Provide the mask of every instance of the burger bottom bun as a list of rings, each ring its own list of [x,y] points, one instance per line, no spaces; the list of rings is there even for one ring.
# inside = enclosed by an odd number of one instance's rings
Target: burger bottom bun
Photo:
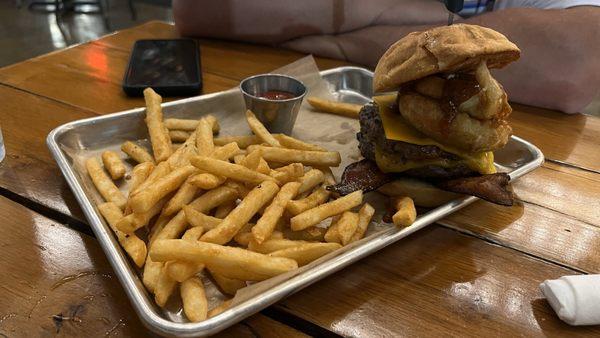
[[[411,197],[416,205],[423,207],[436,207],[462,196],[459,194],[442,190],[426,182],[411,178],[400,178],[396,180],[381,186],[378,191],[388,196],[406,196]]]
[[[467,114],[459,112],[451,122],[447,125],[446,116],[440,106],[439,101],[411,91],[399,93],[398,103],[401,115],[417,129],[424,134],[443,144],[447,144],[472,153],[491,151],[501,148],[508,142],[512,129],[505,120],[479,120],[471,117]]]

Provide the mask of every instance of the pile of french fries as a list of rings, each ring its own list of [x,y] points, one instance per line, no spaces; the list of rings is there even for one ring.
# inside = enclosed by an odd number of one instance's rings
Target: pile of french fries
[[[224,311],[231,300],[209,310],[201,275],[206,274],[223,293],[232,297],[249,282],[260,281],[295,269],[363,237],[374,213],[373,207],[363,201],[362,191],[358,191],[336,199],[324,186],[336,183],[329,167],[339,166],[341,159],[339,154],[285,135],[269,133],[250,110],[245,117],[254,135],[213,137],[219,130],[218,120],[209,114],[198,120],[163,119],[160,96],[151,89],[145,89],[144,94],[147,107],[145,119],[152,147],[151,152],[132,141],[124,142],[121,148],[137,165],[128,173],[119,155],[110,151],[103,152],[100,160],[92,157],[85,162],[88,173],[105,203],[98,204],[98,209],[114,232],[124,250],[138,267],[143,268],[143,283],[161,308],[179,290],[184,312],[190,321],[198,322]],[[129,180],[129,193],[123,194],[114,182],[124,177]]]

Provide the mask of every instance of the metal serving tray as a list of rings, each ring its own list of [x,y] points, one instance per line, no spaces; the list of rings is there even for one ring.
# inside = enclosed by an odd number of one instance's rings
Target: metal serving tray
[[[345,247],[308,265],[289,278],[278,278],[266,287],[259,288],[252,296],[246,297],[219,315],[199,323],[187,323],[180,313],[158,308],[142,284],[137,271],[120,248],[112,232],[98,212],[93,201],[96,193],[78,170],[73,156],[73,152],[115,149],[125,140],[147,138],[147,132],[143,121],[144,107],[118,113],[71,122],[54,129],[47,137],[47,144],[82,208],[96,236],[140,318],[149,329],[161,335],[189,337],[214,334],[239,321],[366,256],[415,232],[443,217],[476,201],[476,197],[459,198],[419,216],[413,225],[402,229],[386,226],[376,220],[366,238]],[[170,102],[163,105],[165,116],[196,118],[208,112],[217,116],[223,130],[248,130],[243,117],[241,93],[236,89]],[[373,73],[365,69],[354,67],[342,67],[320,72],[334,98],[342,101],[362,104],[369,101],[372,94],[372,81]],[[494,155],[499,170],[507,172],[513,180],[539,167],[544,161],[542,152],[532,144],[514,135],[506,147]],[[331,134],[331,122],[340,119],[342,128],[348,129],[349,123],[354,123],[351,128],[356,128],[357,122],[346,118],[321,114],[318,120],[329,121],[321,123],[323,130],[303,127],[303,123],[310,123],[300,117],[294,130],[295,136],[307,136],[309,141],[322,144],[330,149],[333,144],[341,147],[343,161],[341,167],[336,173],[338,177],[345,165],[357,159],[356,150],[351,155],[343,149],[356,148],[355,140],[348,141],[348,137],[355,129],[346,134],[346,140],[315,138],[318,134]]]

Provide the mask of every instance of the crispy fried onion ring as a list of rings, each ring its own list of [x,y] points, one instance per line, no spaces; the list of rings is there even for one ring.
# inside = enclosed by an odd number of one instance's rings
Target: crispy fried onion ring
[[[458,111],[469,114],[473,118],[485,120],[496,118],[497,119],[506,119],[511,112],[511,109],[507,102],[507,96],[502,87],[491,75],[485,61],[482,61],[478,66],[475,72],[475,76],[481,88],[480,92],[459,105]]]
[[[503,147],[507,142],[512,130],[506,121],[501,119],[481,120],[473,118],[468,114],[460,112],[449,122],[446,115],[442,110],[438,100],[410,91],[399,93],[398,103],[401,115],[413,125],[418,130],[437,141],[470,152],[478,152],[491,151]]]

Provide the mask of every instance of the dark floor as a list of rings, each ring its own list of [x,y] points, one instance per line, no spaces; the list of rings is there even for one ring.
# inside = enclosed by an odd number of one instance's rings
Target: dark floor
[[[0,67],[8,65],[75,44],[91,40],[116,30],[127,28],[151,20],[157,20],[172,21],[172,10],[165,6],[134,2],[134,6],[137,13],[137,20],[132,20],[127,0],[109,0],[108,15],[109,28],[106,29],[102,16],[98,14],[77,14],[69,13],[64,16],[63,24],[58,25],[54,15],[28,9],[29,1],[22,0],[22,8],[17,8],[17,0],[0,0]],[[83,8],[87,10],[94,8]]]

